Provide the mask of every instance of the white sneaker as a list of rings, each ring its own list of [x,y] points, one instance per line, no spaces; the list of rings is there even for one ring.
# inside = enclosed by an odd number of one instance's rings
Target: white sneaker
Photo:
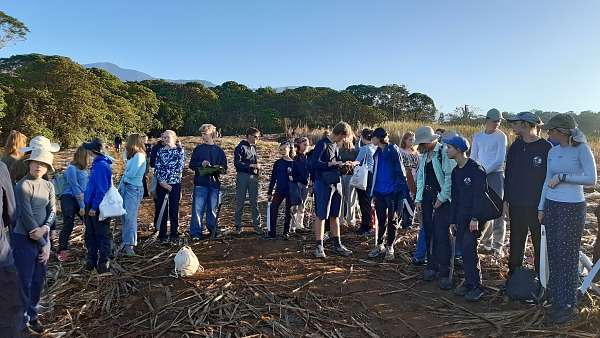
[[[386,251],[385,246],[382,244],[380,244],[380,245],[374,248],[368,255],[369,258],[374,258],[378,257]]]
[[[384,260],[389,261],[394,260],[395,257],[394,252],[393,246],[391,246],[385,249],[385,255]]]
[[[315,250],[315,257],[318,258],[326,258],[326,253],[325,255],[324,247],[322,245],[318,245]]]

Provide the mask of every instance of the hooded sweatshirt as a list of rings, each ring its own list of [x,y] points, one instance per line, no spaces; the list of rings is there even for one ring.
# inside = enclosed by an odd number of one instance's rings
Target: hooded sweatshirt
[[[112,182],[112,160],[104,154],[99,154],[94,160],[92,164],[90,178],[84,194],[84,201],[86,206],[91,210],[98,211],[100,203],[111,186]]]
[[[245,173],[253,175],[257,175],[259,171],[255,168],[251,168],[250,165],[258,163],[258,157],[255,144],[250,144],[247,140],[242,140],[236,147],[234,151],[234,165],[238,173]]]
[[[216,188],[220,188],[219,175],[214,176],[212,175],[201,176],[196,169],[202,168],[202,162],[206,160],[213,166],[222,166],[226,171],[227,167],[227,161],[226,156],[222,148],[215,144],[201,144],[196,146],[191,156],[191,159],[189,164],[189,168],[195,171],[194,184],[195,186],[199,186]]]

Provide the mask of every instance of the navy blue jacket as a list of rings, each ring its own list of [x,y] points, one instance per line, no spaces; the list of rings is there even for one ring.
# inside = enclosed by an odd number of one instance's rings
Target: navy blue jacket
[[[86,207],[88,207],[92,210],[99,211],[99,205],[104,197],[104,196],[111,186],[112,182],[112,163],[111,159],[104,155],[98,155],[94,160],[92,164],[91,171],[87,187],[84,193],[84,200]]]
[[[242,140],[236,147],[234,151],[234,165],[237,172],[241,172],[246,173],[253,175],[257,175],[259,171],[255,168],[250,168],[251,164],[258,164],[258,157],[255,145],[251,144],[246,140]]]
[[[329,168],[328,163],[334,161],[340,161],[339,152],[337,146],[329,140],[330,139],[326,137],[318,141],[309,159],[309,165],[311,169],[313,176],[313,180],[320,180],[323,172],[330,171],[337,171],[340,169],[335,166]]]
[[[192,154],[191,159],[189,164],[189,168],[195,171],[194,184],[196,186],[219,188],[221,186],[217,176],[200,176],[196,169],[201,168],[204,160],[210,162],[210,165],[217,166],[222,166],[226,171],[227,167],[227,161],[226,156],[222,148],[215,144],[211,145],[207,144],[201,144],[196,146]]]
[[[15,221],[16,213],[16,206],[14,193],[12,184],[7,166],[4,163],[0,162],[0,268],[14,265],[14,261],[10,245],[9,234]]]
[[[293,169],[294,175],[299,183],[306,185],[308,185],[310,174],[308,163],[308,159],[307,155],[303,154],[299,154],[294,158]]]
[[[453,170],[451,176],[452,184],[451,193],[452,207],[451,224],[457,224],[462,221],[475,217],[480,214],[480,210],[485,197],[485,193],[487,185],[485,169],[472,159],[469,159],[462,169],[457,165]]]
[[[268,195],[272,194],[274,187],[277,194],[286,195],[289,191],[289,183],[297,181],[295,180],[293,168],[294,162],[281,159],[279,159],[274,163],[271,175],[268,191]],[[292,180],[289,180],[291,176]]]
[[[394,188],[394,194],[397,194],[399,199],[403,199],[408,198],[409,190],[403,165],[401,161],[399,148],[393,144],[388,144],[383,150],[378,146],[373,158],[374,158],[374,170],[373,183],[371,189],[371,196],[373,191],[377,177],[377,166],[380,160],[386,161],[387,167],[392,172],[391,176],[395,179],[393,184]]]

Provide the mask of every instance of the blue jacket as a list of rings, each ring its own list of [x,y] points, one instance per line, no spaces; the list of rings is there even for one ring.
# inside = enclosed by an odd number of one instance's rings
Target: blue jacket
[[[373,195],[376,179],[377,181],[377,169],[379,161],[384,160],[392,174],[391,175],[394,180],[393,187],[394,185],[394,194],[398,194],[398,199],[404,199],[408,197],[409,188],[408,187],[405,174],[405,170],[400,157],[400,150],[395,144],[389,144],[383,149],[378,146],[373,157],[374,161],[374,168],[373,183],[371,187],[371,196]]]
[[[105,155],[98,155],[94,160],[92,164],[90,178],[84,194],[84,200],[86,207],[88,207],[92,210],[98,211],[100,204],[106,193],[112,185],[112,160]]]
[[[315,181],[320,180],[323,172],[330,171],[339,171],[339,167],[329,167],[327,163],[334,161],[338,161],[340,160],[338,147],[327,138],[326,137],[318,141],[309,159],[309,166],[312,172],[313,178]]]
[[[297,182],[307,185],[309,180],[310,174],[307,155],[303,154],[299,154],[294,158],[293,167],[294,176],[297,180]]]
[[[207,160],[211,165],[215,166],[219,165],[227,169],[227,161],[226,156],[222,148],[217,145],[199,144],[193,151],[189,165],[189,168],[195,171],[194,184],[196,186],[219,188],[221,183],[218,180],[218,176],[200,176],[196,171],[196,169],[201,168],[203,160]]]
[[[89,173],[87,169],[82,170],[71,163],[65,170],[64,174],[66,185],[63,192],[63,195],[69,195],[75,198],[78,202],[80,208],[84,209],[84,201],[79,199],[80,194],[84,193],[88,183],[89,177]]]
[[[285,195],[289,192],[289,183],[297,181],[295,176],[294,178],[294,173],[293,168],[294,162],[282,159],[278,159],[274,164],[272,170],[270,181],[268,189],[268,195],[272,195],[274,189],[275,187],[278,194]],[[292,180],[289,180],[291,176]]]

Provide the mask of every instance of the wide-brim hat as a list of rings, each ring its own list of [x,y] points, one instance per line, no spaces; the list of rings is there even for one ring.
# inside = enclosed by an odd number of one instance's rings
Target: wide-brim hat
[[[541,128],[544,130],[560,129],[571,130],[577,128],[577,124],[574,118],[569,114],[558,114],[553,117],[545,124]]]
[[[416,129],[415,134],[415,144],[419,145],[417,144],[431,143],[439,139],[440,135],[436,134],[433,129],[433,128],[426,126],[425,127],[421,127]]]
[[[34,161],[43,163],[49,166],[49,170],[50,172],[54,172],[53,162],[54,156],[51,152],[46,150],[40,149],[33,149],[29,157],[23,161],[27,163],[31,161]]]
[[[537,125],[541,125],[543,124],[541,120],[538,116],[531,112],[521,112],[516,115],[512,116],[506,118],[506,120],[510,122],[521,121],[532,123]]]
[[[56,143],[51,143],[49,139],[43,136],[36,136],[30,140],[29,145],[21,149],[21,152],[25,153],[38,149],[44,150],[52,153],[60,151],[60,145]]]

